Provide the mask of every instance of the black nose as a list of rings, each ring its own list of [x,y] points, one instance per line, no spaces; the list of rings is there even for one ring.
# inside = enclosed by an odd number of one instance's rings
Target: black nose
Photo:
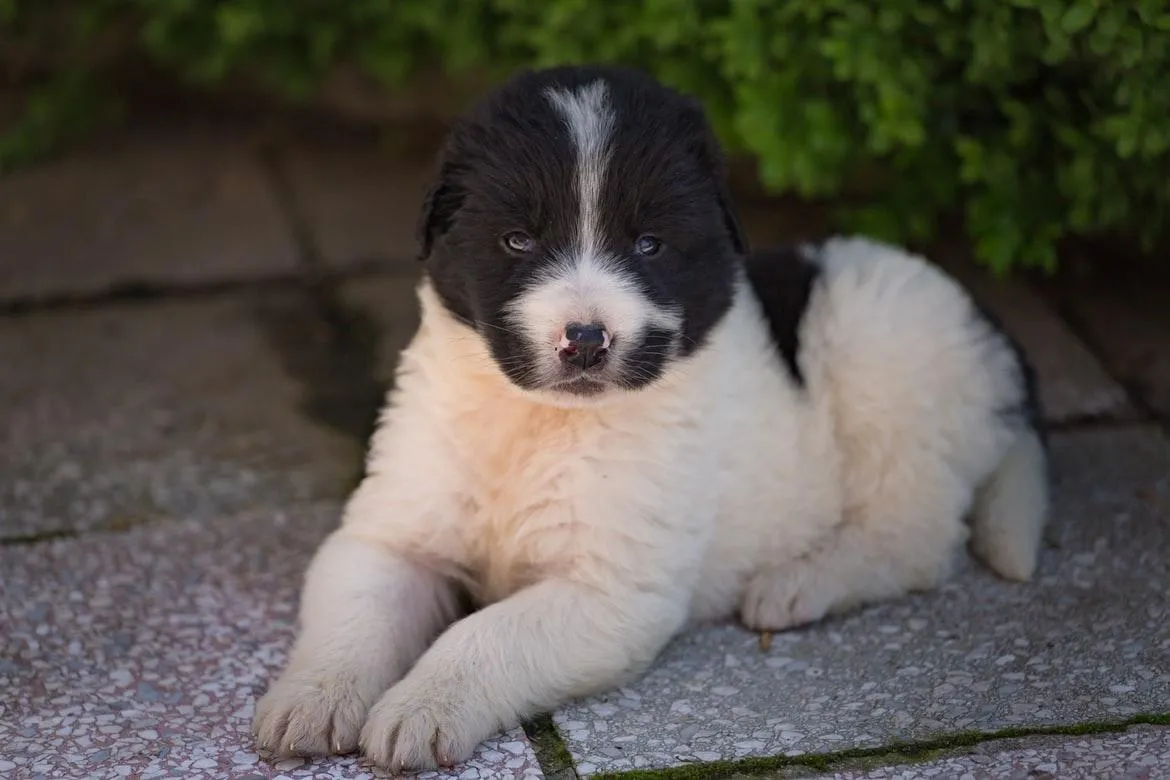
[[[603,360],[608,349],[610,338],[603,326],[596,324],[585,325],[570,324],[565,329],[560,348],[560,358],[568,364],[583,370],[595,367]]]

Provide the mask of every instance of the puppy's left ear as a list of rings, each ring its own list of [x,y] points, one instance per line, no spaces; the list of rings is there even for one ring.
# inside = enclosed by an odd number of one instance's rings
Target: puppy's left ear
[[[419,259],[424,261],[429,258],[436,240],[448,230],[462,202],[462,192],[454,182],[449,165],[444,161],[440,166],[435,180],[428,188],[416,226],[416,237],[420,250]]]
[[[721,145],[706,117],[705,111],[701,103],[691,97],[688,102],[693,113],[695,125],[695,150],[702,164],[711,174],[715,181],[717,196],[724,224],[735,249],[738,254],[745,255],[749,252],[748,240],[740,222],[735,204],[730,194],[727,164]]]

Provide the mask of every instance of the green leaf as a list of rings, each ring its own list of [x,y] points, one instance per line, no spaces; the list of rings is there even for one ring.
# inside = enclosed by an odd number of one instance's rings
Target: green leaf
[[[1097,12],[1097,0],[1075,0],[1061,18],[1061,29],[1068,35],[1074,35],[1088,26],[1092,21]]]

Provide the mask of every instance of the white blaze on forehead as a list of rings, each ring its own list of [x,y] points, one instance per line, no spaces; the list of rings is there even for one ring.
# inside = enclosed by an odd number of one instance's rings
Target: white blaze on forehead
[[[608,99],[608,89],[604,81],[598,80],[574,91],[550,88],[546,93],[548,99],[562,116],[568,128],[575,148],[577,181],[579,200],[578,251],[585,257],[601,250],[599,208],[602,188],[609,161],[609,145],[616,117]]]

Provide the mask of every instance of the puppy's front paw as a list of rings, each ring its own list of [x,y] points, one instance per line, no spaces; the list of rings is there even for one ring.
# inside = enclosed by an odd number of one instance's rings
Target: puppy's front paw
[[[452,766],[469,758],[479,743],[510,725],[510,717],[492,707],[491,701],[455,684],[454,680],[409,676],[387,692],[371,711],[360,738],[362,752],[371,763],[395,772],[432,769]]]
[[[352,674],[307,673],[288,670],[258,702],[253,723],[253,731],[258,751],[267,756],[318,756],[349,753],[356,750],[361,730],[371,703],[381,694],[379,687]]]
[[[826,616],[832,605],[832,596],[818,582],[817,576],[809,565],[797,561],[782,568],[758,573],[750,581],[741,611],[741,619],[747,627],[756,630],[779,631],[794,628],[815,622]]]

